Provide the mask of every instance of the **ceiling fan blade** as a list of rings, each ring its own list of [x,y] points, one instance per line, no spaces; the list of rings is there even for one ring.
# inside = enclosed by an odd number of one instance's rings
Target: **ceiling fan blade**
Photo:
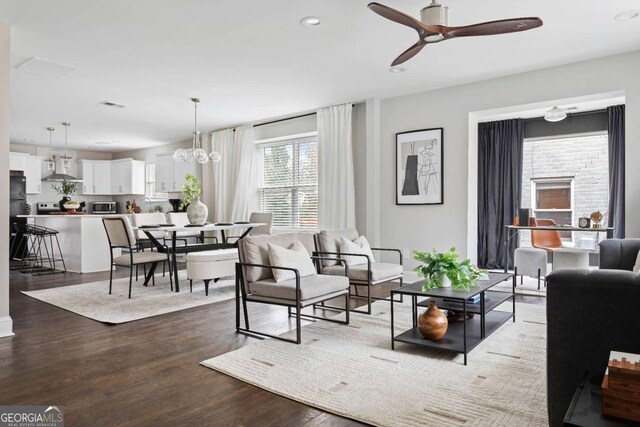
[[[535,17],[528,17],[526,18],[520,18],[500,20],[487,22],[465,26],[457,27],[446,27],[443,29],[448,37],[485,36],[488,35],[494,35],[525,31],[539,27],[543,25],[542,19]]]
[[[421,40],[415,44],[410,47],[401,54],[392,62],[391,66],[393,67],[401,64],[412,58],[417,54],[425,47],[427,43]]]
[[[397,23],[407,26],[416,30],[421,38],[429,34],[439,32],[439,28],[434,26],[427,26],[411,16],[389,7],[378,3],[373,2],[368,5],[369,9],[386,18]]]

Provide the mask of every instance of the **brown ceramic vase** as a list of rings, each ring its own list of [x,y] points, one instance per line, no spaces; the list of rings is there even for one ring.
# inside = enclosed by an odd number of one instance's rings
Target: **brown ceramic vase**
[[[446,333],[448,326],[448,322],[447,318],[440,309],[439,310],[434,301],[431,301],[427,310],[423,311],[418,318],[418,327],[421,333],[426,339],[435,340],[441,339]]]

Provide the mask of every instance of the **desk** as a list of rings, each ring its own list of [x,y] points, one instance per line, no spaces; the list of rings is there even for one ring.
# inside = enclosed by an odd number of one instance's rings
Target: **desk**
[[[239,240],[247,236],[254,227],[265,225],[264,223],[247,223],[245,224],[238,224],[222,225],[208,224],[196,227],[188,226],[131,227],[135,230],[142,230],[147,236],[158,251],[164,253],[168,251],[171,255],[172,272],[176,288],[176,292],[179,292],[179,287],[177,267],[177,254],[202,251],[231,248],[237,247],[237,241],[233,244],[227,243],[226,230],[245,230],[243,234],[237,239]],[[182,231],[200,231],[203,236],[206,231],[220,231],[222,236],[222,243],[188,245],[177,247],[176,243],[177,239],[177,233]],[[163,231],[171,235],[171,246],[169,247],[159,241],[152,233],[160,231]]]
[[[508,248],[510,240],[518,235],[521,230],[537,230],[541,231],[546,230],[560,231],[593,232],[597,233],[598,238],[600,233],[605,232],[607,237],[608,238],[612,238],[615,227],[591,228],[584,228],[564,226],[523,226],[505,225],[504,250],[503,258],[504,266],[504,272],[507,273],[509,264],[509,252]]]

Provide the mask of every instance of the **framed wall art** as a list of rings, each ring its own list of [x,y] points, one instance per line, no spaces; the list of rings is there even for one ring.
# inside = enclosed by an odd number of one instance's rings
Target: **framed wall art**
[[[420,205],[443,204],[443,192],[444,188],[443,179],[443,128],[428,129],[397,133],[396,138],[396,205]]]

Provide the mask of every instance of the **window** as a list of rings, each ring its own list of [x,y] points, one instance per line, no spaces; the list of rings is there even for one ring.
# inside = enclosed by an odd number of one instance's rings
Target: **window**
[[[574,209],[573,194],[573,178],[545,178],[545,179],[532,179],[532,204],[535,217],[541,219],[550,219],[554,220],[556,224],[573,226],[573,213]],[[571,240],[571,232],[560,232],[563,239]]]
[[[149,199],[168,199],[168,193],[156,193],[155,180],[155,163],[145,163],[145,197]]]
[[[269,212],[273,214],[273,226],[278,228],[307,229],[317,229],[318,195],[317,154],[317,136],[289,139],[267,144],[261,145],[262,163],[262,185],[260,189],[261,212]]]

